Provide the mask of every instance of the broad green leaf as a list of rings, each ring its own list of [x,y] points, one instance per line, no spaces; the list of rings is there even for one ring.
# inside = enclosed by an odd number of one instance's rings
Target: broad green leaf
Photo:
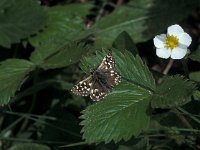
[[[44,69],[51,69],[64,67],[74,63],[78,61],[82,56],[86,54],[89,49],[88,48],[88,47],[81,43],[73,42],[73,43],[65,45],[61,45],[61,47],[51,47],[50,49],[46,48],[50,46],[48,45],[44,45],[39,48],[33,52],[30,58],[31,61]]]
[[[32,143],[26,143],[22,144],[17,144],[13,146],[10,148],[8,149],[11,150],[51,150],[48,146],[40,144]]]
[[[150,93],[147,91],[132,84],[123,82],[118,86],[104,99],[102,101],[88,107],[82,113],[84,114],[80,117],[85,120],[80,123],[83,125],[82,133],[83,131],[83,137],[88,143],[101,142],[103,141],[107,143],[113,140],[117,142],[123,139],[126,141],[130,139],[132,136],[136,136],[148,127],[149,123],[149,117],[146,112],[149,102],[150,98]]]
[[[5,0],[1,0],[0,5],[0,33],[0,45],[4,46],[5,47],[10,47],[11,44],[19,42],[22,39],[26,38],[32,34],[36,33],[37,32],[41,29],[43,28],[46,23],[47,19],[47,15],[46,13],[39,5],[35,0],[9,0],[11,1]]]
[[[189,74],[189,78],[192,80],[199,82],[200,82],[200,71],[195,71],[197,72],[192,72]]]
[[[200,47],[198,47],[198,49],[192,53],[189,57],[190,58],[195,61],[196,61],[200,62]]]
[[[15,92],[18,90],[25,79],[25,77],[29,72],[33,70],[35,66],[30,62],[25,60],[19,59],[9,59],[0,63],[0,99],[0,105],[8,104],[10,100],[11,97],[14,96]]]
[[[138,51],[134,42],[130,36],[127,32],[123,31],[124,32],[120,33],[113,43],[113,47],[120,50],[121,51],[128,50],[133,53],[134,57],[137,53],[138,55]]]
[[[84,19],[89,10],[91,6],[90,4],[86,3],[84,4],[74,4],[59,6],[48,8],[47,10],[49,17],[47,24],[47,26],[43,31],[39,33],[34,37],[29,39],[29,40],[34,47],[37,47],[46,43],[48,44],[50,49],[53,46],[57,45],[58,48],[61,44],[67,44],[65,43],[71,41],[75,38],[80,35],[80,32],[84,30]],[[57,43],[59,42],[49,42],[48,43],[49,39],[54,39],[61,42]]]
[[[30,40],[33,45],[37,47],[35,51],[31,54],[30,60],[41,67],[45,69],[50,69],[64,67],[68,65],[72,64],[78,61],[82,56],[83,55],[87,53],[88,49],[89,48],[85,47],[82,43],[73,42],[79,37],[81,31],[85,30],[84,29],[83,19],[86,15],[90,7],[90,5],[86,4],[70,4],[72,5],[54,7],[48,9],[49,16],[50,16],[47,27],[44,31],[39,34],[31,39]]]
[[[172,77],[166,77],[161,85],[157,87],[156,91],[155,92],[151,101],[151,104],[153,108],[171,108],[183,105],[191,100],[190,98],[195,90],[195,85],[191,81],[184,79],[182,79],[184,78],[179,76],[176,76]]]
[[[139,56],[134,57],[130,52],[124,50],[124,54],[118,51],[113,51],[112,54],[116,61],[116,69],[122,77],[122,81],[119,85],[115,87],[111,93],[107,96],[102,101],[88,107],[83,112],[82,119],[84,119],[81,123],[83,126],[82,133],[83,131],[83,138],[89,143],[99,142],[103,141],[107,143],[113,140],[117,142],[123,139],[126,140],[130,139],[132,136],[136,136],[148,127],[149,117],[146,113],[151,97],[151,92],[155,88],[155,84],[151,74],[148,69],[146,65],[143,64]],[[85,57],[81,62],[81,67],[87,74],[92,69],[96,68],[101,62],[103,58],[108,52],[106,51],[101,52],[99,50],[96,56]]]
[[[111,46],[115,38],[123,31],[128,32],[135,42],[139,42],[147,40],[158,34],[162,33],[169,26],[173,24],[178,22],[184,18],[196,8],[200,5],[199,0],[188,1],[182,0],[169,0],[165,1],[161,0],[135,0],[130,2],[130,3],[122,6],[115,10],[109,15],[103,18],[92,27],[93,33],[96,37],[96,47],[102,47]]]

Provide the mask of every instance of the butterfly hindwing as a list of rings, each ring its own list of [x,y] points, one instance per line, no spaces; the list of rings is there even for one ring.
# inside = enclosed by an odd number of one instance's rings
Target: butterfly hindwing
[[[73,87],[71,91],[75,94],[77,95],[84,96],[88,96],[90,94],[92,83],[92,75],[91,75],[85,79],[81,81]]]
[[[92,85],[92,87],[90,93],[90,98],[94,101],[98,101],[103,98],[107,95],[108,91],[105,86],[100,83],[101,82],[95,81]]]
[[[105,72],[104,71],[106,78],[107,76],[107,80],[109,84],[113,87],[116,85],[118,85],[121,81],[121,76],[114,70],[109,70]]]

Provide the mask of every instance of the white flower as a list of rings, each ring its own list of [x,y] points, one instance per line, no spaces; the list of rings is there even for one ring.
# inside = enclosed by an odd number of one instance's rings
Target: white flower
[[[170,57],[173,59],[181,59],[185,56],[187,52],[187,48],[188,48],[192,41],[192,39],[189,34],[188,34],[178,25],[173,25],[169,27],[168,26],[167,34],[164,34],[158,35],[153,39],[155,47],[156,47],[156,55],[159,57],[164,58],[166,59]]]

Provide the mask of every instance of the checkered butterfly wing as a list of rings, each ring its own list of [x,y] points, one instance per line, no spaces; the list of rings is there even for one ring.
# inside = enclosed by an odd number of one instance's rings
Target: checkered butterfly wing
[[[92,75],[80,82],[72,88],[72,92],[78,95],[82,96],[86,96],[90,95],[90,98],[94,101],[98,101],[106,96],[114,86],[118,84],[121,80],[120,81],[120,76],[115,70],[115,61],[110,52],[109,54],[105,56],[99,67],[94,71]]]
[[[71,90],[74,94],[82,96],[88,96],[90,94],[92,83],[92,75],[91,75],[85,79],[81,81],[72,88]]]
[[[115,59],[113,57],[111,52],[109,53],[107,53],[109,54],[105,56],[102,62],[98,68],[98,70],[100,70],[105,76],[107,80],[107,84],[108,84],[113,87],[116,85],[117,85],[121,82],[121,78],[119,74],[116,72],[115,67]]]

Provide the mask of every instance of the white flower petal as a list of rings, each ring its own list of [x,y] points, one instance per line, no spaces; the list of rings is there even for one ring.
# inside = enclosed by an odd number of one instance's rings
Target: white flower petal
[[[181,26],[180,26],[176,24],[177,25],[173,25],[169,27],[168,26],[167,34],[172,35],[179,37],[180,34],[184,33],[184,31]]]
[[[160,34],[162,35],[157,35],[153,40],[154,44],[156,48],[163,48],[164,46],[165,40],[166,38],[166,34]]]
[[[162,48],[157,48],[156,51],[156,55],[161,58],[165,58],[165,59],[169,58],[171,54],[171,50],[170,49]]]
[[[181,59],[186,55],[187,51],[187,49],[182,48],[178,47],[174,49],[173,49],[171,53],[171,58],[174,59]]]
[[[192,39],[189,34],[185,33],[183,33],[178,37],[179,39],[179,41],[181,44],[186,46],[189,47],[190,43],[191,45]]]

